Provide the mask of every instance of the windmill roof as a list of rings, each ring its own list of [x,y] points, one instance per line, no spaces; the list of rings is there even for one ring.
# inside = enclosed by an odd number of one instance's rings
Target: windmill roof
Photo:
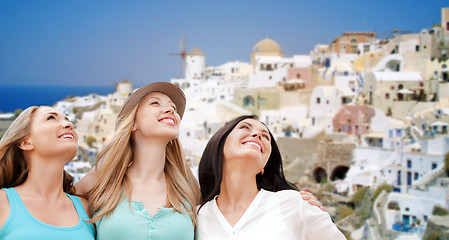
[[[202,50],[201,50],[196,46],[186,55],[193,56],[205,56],[205,55]]]

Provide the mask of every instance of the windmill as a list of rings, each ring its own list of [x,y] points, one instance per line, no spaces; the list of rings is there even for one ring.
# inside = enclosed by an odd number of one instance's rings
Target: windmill
[[[184,34],[182,35],[181,36],[179,45],[181,52],[177,53],[169,53],[169,55],[177,55],[181,57],[182,76],[185,77],[185,62],[186,56],[187,54],[185,50],[186,50],[187,44],[187,40]]]

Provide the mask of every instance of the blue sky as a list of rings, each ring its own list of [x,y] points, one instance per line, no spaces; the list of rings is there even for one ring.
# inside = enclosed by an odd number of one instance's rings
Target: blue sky
[[[61,1],[37,0],[24,1],[0,0],[0,85],[110,85],[127,78],[137,86],[156,81],[168,81],[172,78],[181,76],[181,63],[179,57],[168,55],[172,52],[178,52],[181,35],[186,35],[188,52],[196,45],[206,54],[207,65],[215,66],[236,60],[249,62],[252,49],[257,42],[268,37],[278,42],[287,56],[298,54],[308,54],[316,44],[327,44],[345,31],[375,31],[379,33],[390,31],[396,28],[403,31],[417,32],[441,22],[441,7],[449,7],[448,0],[379,0],[373,1],[363,0],[265,1],[239,1],[235,0],[221,1],[142,1],[138,0],[122,1],[110,0],[106,1],[66,0]]]

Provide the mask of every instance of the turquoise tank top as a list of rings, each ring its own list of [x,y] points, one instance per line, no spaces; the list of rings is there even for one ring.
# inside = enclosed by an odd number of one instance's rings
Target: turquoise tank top
[[[0,239],[5,240],[17,240],[21,239],[46,240],[60,239],[67,240],[77,240],[81,239],[86,240],[95,240],[95,231],[92,224],[88,224],[83,220],[90,220],[79,198],[68,194],[67,195],[73,203],[78,214],[79,220],[77,225],[70,227],[62,227],[50,225],[40,221],[31,215],[31,213],[27,210],[18,193],[14,188],[4,188],[8,198],[10,206],[10,214],[0,230]]]
[[[105,216],[96,223],[97,229],[97,240],[127,240],[131,239],[148,240],[194,240],[194,229],[192,221],[189,215],[178,212],[171,208],[167,208],[161,207],[155,215],[151,216],[148,211],[144,208],[142,202],[130,201],[125,197],[117,206],[113,212],[109,216]]]

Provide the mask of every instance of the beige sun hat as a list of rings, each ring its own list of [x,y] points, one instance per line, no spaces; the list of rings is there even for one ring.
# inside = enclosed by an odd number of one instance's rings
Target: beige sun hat
[[[181,118],[182,119],[185,110],[186,100],[185,96],[182,90],[173,84],[166,82],[153,82],[142,87],[134,91],[125,102],[122,106],[118,114],[116,124],[116,129],[122,120],[123,116],[129,112],[148,94],[152,92],[159,92],[163,93],[169,97],[174,103],[176,105],[177,111]]]

